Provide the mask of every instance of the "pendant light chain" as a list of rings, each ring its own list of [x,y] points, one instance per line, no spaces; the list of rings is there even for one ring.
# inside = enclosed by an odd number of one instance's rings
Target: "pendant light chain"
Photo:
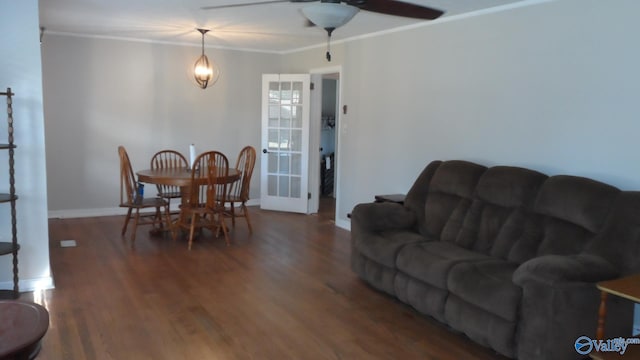
[[[325,28],[325,31],[326,29],[328,35],[327,40],[327,47],[326,58],[328,62],[331,62],[331,51],[330,47],[331,41],[331,36],[334,29],[335,31],[335,28]]]
[[[202,55],[204,55],[204,38],[205,34],[207,31],[208,30],[199,29],[199,32],[200,30],[202,36],[201,36],[202,38],[201,40],[202,44],[202,48],[201,46],[202,51]]]

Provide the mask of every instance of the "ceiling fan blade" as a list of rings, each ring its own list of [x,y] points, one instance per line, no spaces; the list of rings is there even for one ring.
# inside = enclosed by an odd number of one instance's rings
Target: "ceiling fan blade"
[[[263,5],[277,3],[290,2],[290,0],[271,0],[267,1],[263,1],[251,2],[235,4],[219,5],[209,6],[205,6],[201,7],[201,10],[208,10],[219,9],[230,8],[241,7],[259,5]]]
[[[444,11],[405,2],[393,0],[347,0],[346,3],[350,5],[355,6],[363,10],[384,14],[405,17],[428,20],[432,20],[437,18],[444,14]]]
[[[204,10],[208,10],[219,9],[230,8],[243,7],[259,5],[264,5],[277,3],[294,2],[292,3],[305,2],[314,2],[320,0],[268,0],[266,1],[262,1],[250,2],[234,4],[219,5],[209,6],[204,6],[199,9]]]

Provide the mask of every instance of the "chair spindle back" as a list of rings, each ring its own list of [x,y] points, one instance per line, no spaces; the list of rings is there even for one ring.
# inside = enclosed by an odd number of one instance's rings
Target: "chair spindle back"
[[[243,202],[249,200],[249,192],[250,182],[255,164],[256,158],[256,149],[250,146],[245,146],[240,152],[236,164],[236,169],[240,174],[239,180],[230,185],[228,194],[229,198],[237,199]]]
[[[126,150],[123,146],[119,146],[118,150],[120,161],[120,204],[133,204],[137,190],[136,182],[131,163],[128,155]]]

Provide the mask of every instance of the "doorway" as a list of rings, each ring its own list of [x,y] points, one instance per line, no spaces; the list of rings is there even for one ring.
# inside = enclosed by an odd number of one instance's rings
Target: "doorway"
[[[318,212],[324,216],[335,218],[336,176],[336,160],[337,156],[336,137],[336,131],[339,111],[338,110],[338,87],[339,73],[322,74],[322,84],[320,128],[320,178],[319,205]]]
[[[341,81],[342,71],[341,66],[314,69],[310,71],[312,85],[310,110],[309,173],[309,202],[308,213],[312,214],[320,212],[330,216],[332,220],[337,220],[335,215],[340,203],[339,169],[340,125],[341,91],[342,85]]]

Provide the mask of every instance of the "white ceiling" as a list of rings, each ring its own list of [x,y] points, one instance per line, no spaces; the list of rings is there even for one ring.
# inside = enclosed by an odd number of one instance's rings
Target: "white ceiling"
[[[326,32],[316,27],[305,27],[305,19],[299,11],[306,3],[283,3],[202,11],[201,7],[260,1],[256,0],[49,0],[40,0],[40,22],[46,33],[62,33],[115,38],[156,41],[160,42],[200,44],[201,36],[195,29],[199,27],[212,29],[206,36],[206,47],[219,47],[280,53],[323,44],[326,40]],[[332,40],[336,41],[400,27],[421,24],[418,20],[360,11],[349,23],[333,32]],[[513,4],[530,2],[521,0],[411,0],[412,3],[436,8],[445,11],[444,19],[498,7],[508,7]]]

